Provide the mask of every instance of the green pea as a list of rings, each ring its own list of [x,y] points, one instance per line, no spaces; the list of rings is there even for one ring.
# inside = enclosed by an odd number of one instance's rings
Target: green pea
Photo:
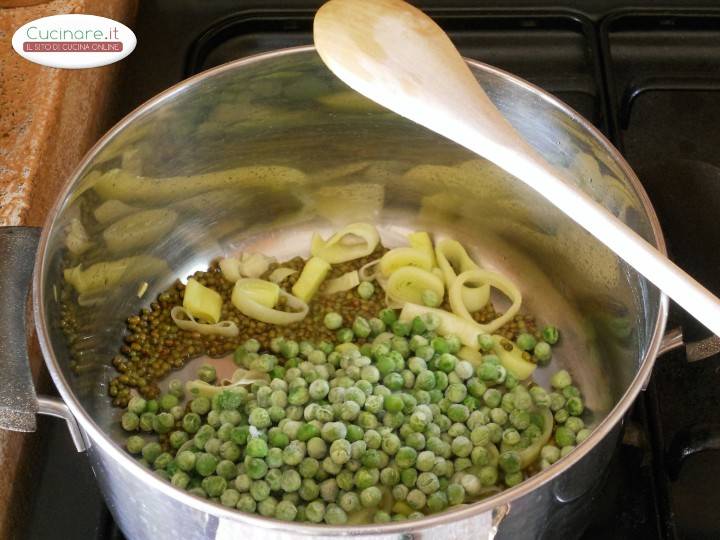
[[[415,510],[419,510],[426,506],[427,498],[425,493],[419,489],[411,489],[406,498],[406,502],[411,508]]]
[[[348,328],[340,328],[336,333],[336,338],[339,343],[348,343],[352,341],[354,337],[353,329]]]
[[[575,396],[568,398],[566,404],[566,408],[569,414],[573,416],[580,416],[584,410],[584,406],[581,398]]]
[[[538,365],[545,366],[549,364],[552,357],[552,351],[550,345],[543,341],[539,341],[535,346],[533,350],[533,354],[537,361]]]
[[[449,506],[448,497],[446,493],[441,491],[437,491],[430,494],[427,499],[427,506],[430,511],[434,513],[440,512],[444,510]]]
[[[490,460],[490,454],[485,446],[477,446],[473,448],[470,457],[472,465],[483,466],[488,464]]]
[[[388,353],[379,357],[376,363],[376,366],[378,370],[383,377],[391,373],[395,370],[395,364],[393,359]]]
[[[441,321],[439,316],[435,313],[426,313],[420,316],[426,328],[427,332],[433,332],[438,329]]]
[[[552,375],[550,382],[552,387],[561,390],[568,386],[572,384],[572,379],[567,370],[561,370]]]
[[[507,451],[500,454],[499,459],[499,464],[503,471],[507,473],[511,473],[515,472],[520,471],[521,465],[520,455],[514,451]]]
[[[260,458],[268,456],[268,446],[266,441],[258,437],[259,438],[254,438],[248,441],[246,448],[246,455],[251,457]]]
[[[284,500],[279,502],[275,508],[275,512],[274,516],[275,518],[287,521],[294,521],[298,513],[297,507],[293,503],[289,501]]]
[[[463,436],[456,436],[451,443],[451,447],[453,454],[459,457],[466,457],[470,455],[473,449],[473,445],[471,441],[467,437]]]
[[[379,488],[375,486],[371,486],[362,490],[360,494],[360,501],[362,506],[366,508],[376,507],[380,502],[382,497],[382,493]]]
[[[169,393],[161,396],[159,403],[160,408],[164,411],[169,412],[173,407],[177,406],[179,401],[177,396],[173,394]]]
[[[519,383],[519,382],[511,373],[507,373],[504,384],[507,389],[511,390],[517,387]]]
[[[560,449],[554,446],[547,445],[542,447],[541,452],[541,459],[545,460],[551,464],[556,462],[560,457]]]
[[[488,487],[496,484],[498,479],[498,472],[496,467],[491,466],[487,465],[482,467],[479,471],[478,478],[482,486]],[[465,482],[461,483],[468,493],[471,494]],[[464,475],[463,480],[464,480],[468,475]]]
[[[572,431],[577,434],[580,430],[584,428],[584,423],[582,419],[575,416],[572,416],[567,419],[565,423],[565,427],[566,427]]]
[[[170,434],[168,441],[170,445],[173,449],[178,449],[189,440],[189,436],[186,432],[182,431],[175,431]]]
[[[298,428],[296,438],[300,441],[308,441],[314,437],[318,437],[320,435],[320,431],[316,425],[309,423],[305,423]]]
[[[345,424],[341,422],[328,422],[323,425],[321,431],[321,435],[324,440],[328,442],[331,442],[335,440],[345,438],[347,432],[347,428]]]
[[[313,364],[317,365],[321,365],[326,362],[327,356],[324,351],[320,350],[321,349],[316,349],[309,353],[308,357],[308,361]]]
[[[467,406],[462,404],[454,403],[448,407],[447,416],[454,422],[464,422],[468,419],[470,412]]]
[[[350,460],[351,447],[351,443],[344,439],[335,439],[330,446],[329,454],[331,459],[338,465],[342,465],[346,463]]]
[[[449,505],[452,506],[463,504],[465,497],[465,490],[461,484],[457,483],[450,483],[447,488],[447,500]]]
[[[485,403],[488,407],[494,408],[499,406],[501,401],[502,397],[499,391],[495,388],[487,389],[483,395],[483,399]]]
[[[391,517],[390,514],[384,511],[380,510],[379,510],[374,513],[374,514],[372,519],[374,524],[375,523],[386,523],[391,521]]]
[[[352,330],[355,336],[361,338],[365,338],[370,335],[372,330],[367,320],[361,316],[357,316],[353,323]]]
[[[576,437],[575,433],[571,430],[564,426],[560,426],[556,428],[555,435],[555,441],[560,448],[573,445],[576,443]]]
[[[327,505],[325,512],[324,519],[325,523],[332,525],[341,525],[346,523],[348,519],[346,512],[339,506],[332,503]]]
[[[316,523],[322,522],[324,517],[326,508],[324,503],[318,500],[314,500],[308,504],[305,511],[306,517],[309,521]]]
[[[197,372],[197,378],[203,381],[211,384],[215,382],[217,377],[215,368],[211,365],[206,364],[201,366]]]
[[[378,316],[386,325],[390,326],[397,321],[397,315],[396,311],[390,308],[386,308],[381,310]]]
[[[140,417],[136,413],[128,411],[123,414],[121,418],[121,422],[122,428],[126,431],[131,432],[137,430],[140,424]]]
[[[576,434],[576,443],[579,444],[585,440],[590,436],[592,430],[585,428],[579,430]]]
[[[207,453],[197,453],[195,461],[195,470],[200,476],[207,477],[213,474],[217,468],[218,460],[214,455]]]
[[[194,399],[190,402],[190,408],[192,412],[198,415],[204,415],[208,413],[210,409],[211,405],[210,401],[207,397],[203,396],[199,396]]]
[[[229,460],[222,460],[218,462],[216,469],[216,474],[221,477],[227,480],[233,480],[237,475],[237,468],[233,462]]]
[[[567,410],[565,409],[561,409],[557,411],[556,411],[554,415],[555,422],[558,424],[564,424],[569,417],[570,416]]]
[[[178,471],[172,476],[170,481],[174,486],[182,489],[186,489],[190,482],[190,476],[186,472],[182,471]]]
[[[340,506],[345,512],[350,513],[354,512],[360,509],[361,505],[359,496],[353,492],[346,492],[340,496],[339,501]]]
[[[140,454],[142,450],[146,443],[142,437],[135,435],[129,437],[126,441],[126,447],[129,453],[136,455]]]
[[[419,471],[426,472],[432,471],[436,462],[436,458],[435,453],[429,450],[425,450],[420,452],[417,456],[416,462],[415,466]]]
[[[363,467],[363,468],[358,469],[354,476],[354,485],[360,489],[363,489],[377,484],[379,480],[379,471],[376,469],[371,469]]]
[[[146,400],[139,396],[133,396],[128,403],[127,410],[139,416],[146,411],[146,407],[147,403]]]
[[[246,494],[241,494],[238,502],[236,506],[237,509],[244,512],[251,513],[255,512],[257,504],[253,497],[248,493],[244,493]]]
[[[491,382],[489,383],[496,382],[500,378],[501,374],[500,368],[501,366],[485,361],[479,367],[477,371],[479,378],[484,381]]]
[[[478,344],[481,350],[486,353],[492,351],[495,345],[495,339],[491,335],[487,334],[479,334],[477,340],[478,338]]]
[[[511,446],[515,445],[519,443],[521,439],[519,432],[514,428],[509,428],[504,430],[502,434],[502,439],[504,443]]]
[[[245,462],[245,470],[247,475],[254,480],[260,479],[264,477],[268,470],[268,464],[264,460],[260,458],[256,458],[248,457]]]
[[[270,496],[270,486],[266,481],[262,480],[254,480],[251,485],[249,492],[252,497],[255,501],[260,502],[266,499]]]
[[[247,474],[243,473],[237,476],[234,481],[234,485],[237,491],[241,493],[245,493],[245,492],[249,491],[251,485],[253,481]]]
[[[396,320],[395,322],[388,324],[391,328],[392,332],[395,336],[404,337],[409,335],[411,331],[411,326],[407,323]]]
[[[393,433],[391,433],[382,437],[381,447],[384,452],[389,455],[395,455],[401,446],[401,443],[399,437]]]
[[[162,452],[162,447],[156,442],[149,442],[143,446],[142,451],[142,456],[151,466],[157,458]]]
[[[532,351],[535,346],[537,342],[534,336],[528,333],[522,333],[516,338],[516,343],[519,348],[524,351]]]
[[[371,335],[378,335],[382,333],[386,330],[386,326],[384,322],[380,319],[376,317],[374,317],[368,320],[371,330]],[[372,351],[372,345],[371,348]]]
[[[508,487],[512,487],[520,483],[524,479],[522,471],[517,471],[510,473],[511,472],[506,473],[504,479],[505,483]]]
[[[174,418],[171,414],[166,412],[162,412],[154,416],[152,422],[152,426],[154,431],[159,434],[165,434],[171,431],[174,426],[175,422]]]
[[[439,370],[449,373],[453,371],[458,361],[456,357],[449,353],[442,353],[438,359],[436,365]]]
[[[304,442],[297,441],[291,441],[289,445],[282,450],[282,454],[283,462],[287,465],[294,466],[299,464],[305,456],[307,450]],[[311,457],[317,457],[312,455],[311,455]]]
[[[426,370],[419,372],[415,380],[415,386],[420,389],[425,390],[432,390],[435,386],[436,382],[435,375],[431,370]]]
[[[559,330],[555,326],[549,325],[543,328],[542,333],[543,340],[549,344],[553,345],[557,343],[559,339]]]
[[[515,428],[519,430],[523,430],[528,428],[530,424],[530,413],[526,410],[515,409],[510,413],[509,418],[510,422]]]

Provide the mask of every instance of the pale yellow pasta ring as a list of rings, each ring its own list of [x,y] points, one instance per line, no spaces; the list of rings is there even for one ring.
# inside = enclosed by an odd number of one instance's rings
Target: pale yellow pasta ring
[[[288,277],[292,275],[297,273],[297,270],[291,268],[285,267],[278,267],[269,274],[268,280],[274,283],[279,284]]]
[[[445,291],[444,284],[442,280],[431,272],[420,268],[409,266],[404,266],[394,271],[390,276],[387,281],[386,291],[390,299],[396,302],[403,302],[422,303],[422,296],[424,291],[429,290],[436,294],[438,298],[443,298]]]
[[[279,291],[280,296],[286,299],[286,304],[291,308],[297,310],[293,312],[286,312],[266,307],[244,294],[239,290],[238,294],[233,294],[232,299],[233,305],[243,314],[253,319],[270,324],[281,325],[288,325],[303,320],[307,315],[309,309],[308,304],[296,297],[282,290]]]
[[[522,296],[519,290],[510,280],[498,273],[477,269],[479,270],[469,270],[459,275],[449,288],[449,299],[452,311],[457,315],[466,320],[475,324],[478,330],[485,333],[492,333],[512,319],[520,309],[522,301]],[[476,323],[466,306],[462,295],[463,287],[467,282],[483,283],[498,289],[512,301],[511,305],[503,315],[486,324]]]
[[[354,223],[345,227],[333,235],[326,241],[321,238],[319,234],[314,233],[311,242],[311,252],[313,256],[319,257],[331,264],[338,264],[370,255],[376,248],[380,240],[377,230],[373,225],[366,223]]]
[[[426,251],[410,247],[399,247],[391,250],[384,254],[380,261],[379,269],[383,276],[388,277],[395,271],[400,268],[410,266],[417,267],[427,271],[431,271],[433,267],[433,260],[430,254]]]
[[[362,281],[371,281],[375,280],[378,276],[378,271],[374,268],[380,264],[381,259],[377,259],[364,265],[358,270],[359,276]]]
[[[513,343],[511,350],[507,350],[500,344],[506,339],[499,335],[492,335],[495,339],[495,343],[493,347],[493,351],[499,358],[502,364],[510,374],[519,380],[525,380],[530,378],[538,365],[523,358],[523,352]]]
[[[457,267],[459,274],[469,270],[480,270],[481,268],[471,259],[462,245],[457,241],[450,239],[443,239],[438,242],[435,249],[437,264],[441,271],[444,277],[446,286],[449,288],[458,276],[454,268]],[[470,312],[478,311],[484,307],[489,300],[490,292],[490,288],[487,284],[475,287],[464,287],[462,293],[464,304]]]
[[[171,309],[171,318],[176,325],[183,330],[199,333],[205,335],[221,335],[227,337],[233,337],[239,335],[239,330],[236,324],[231,321],[223,321],[213,324],[207,324],[198,322],[187,309],[181,306],[176,306]]]
[[[344,292],[352,289],[359,285],[360,281],[359,275],[357,270],[353,270],[333,279],[327,281],[323,289],[322,293],[326,295],[335,294],[339,292]]]

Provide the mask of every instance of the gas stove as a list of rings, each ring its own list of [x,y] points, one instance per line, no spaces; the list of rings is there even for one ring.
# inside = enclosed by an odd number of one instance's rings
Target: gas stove
[[[684,2],[635,2],[552,2],[552,7],[537,0],[511,2],[428,2],[419,4],[446,30],[465,56],[505,69],[549,91],[591,120],[624,154],[641,179],[660,218],[671,257],[713,291],[720,295],[720,254],[716,221],[720,208],[720,32],[720,10],[716,1],[698,2],[691,8]],[[647,391],[639,397],[626,419],[622,443],[618,446],[607,474],[591,501],[586,530],[567,530],[567,538],[600,539],[720,539],[720,490],[715,488],[720,472],[720,355],[691,364],[681,349],[659,358]],[[270,7],[268,2],[245,4],[233,1],[150,0],[142,3],[136,28],[138,48],[126,62],[118,117],[183,78],[228,61],[268,50],[311,43],[312,16],[319,3],[286,2]],[[76,453],[61,423],[39,419],[46,444],[33,476],[36,487],[35,505],[24,536],[31,538],[123,539],[102,500],[83,455]],[[681,327],[687,340],[706,338],[707,332],[676,306],[672,307],[667,328]]]

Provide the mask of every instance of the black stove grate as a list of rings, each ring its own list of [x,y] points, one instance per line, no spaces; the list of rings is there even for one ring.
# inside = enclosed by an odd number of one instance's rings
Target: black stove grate
[[[720,250],[708,247],[719,245],[715,218],[720,210],[720,35],[720,10],[660,9],[617,10],[602,16],[558,9],[485,9],[473,8],[426,9],[450,35],[464,55],[510,71],[546,89],[576,109],[607,134],[635,168],[657,210],[672,257],[720,295]],[[624,440],[615,453],[607,477],[593,499],[583,540],[627,539],[700,540],[720,537],[720,491],[713,486],[720,473],[720,396],[720,356],[689,365],[681,351],[660,358],[647,392],[636,402],[626,421]],[[311,43],[312,9],[260,9],[236,12],[230,3],[219,2],[209,9],[213,19],[186,8],[177,28],[169,27],[165,33],[139,15],[138,48],[127,64],[122,114],[181,78],[237,58],[269,50]],[[106,511],[83,456],[75,454],[60,422],[42,425],[51,435],[28,538],[58,538],[58,524],[52,517],[64,512],[75,517],[62,525],[65,538],[119,539],[123,537]],[[689,338],[703,338],[707,333],[678,308],[672,307],[669,328],[681,324]],[[76,486],[71,497],[57,498],[57,493],[70,488]],[[73,481],[52,472],[72,469]],[[71,505],[88,509],[79,516]],[[174,44],[171,49],[157,47],[162,42]],[[576,529],[565,536],[578,537]]]
[[[606,128],[607,111],[602,96],[601,63],[596,44],[595,27],[590,19],[578,13],[564,12],[526,13],[516,11],[493,11],[474,9],[426,9],[428,13],[447,31],[464,56],[475,59],[514,73],[551,92],[574,108],[602,129]],[[235,59],[280,48],[312,44],[312,10],[294,10],[269,13],[249,11],[231,15],[206,29],[189,47],[183,75],[188,76]]]

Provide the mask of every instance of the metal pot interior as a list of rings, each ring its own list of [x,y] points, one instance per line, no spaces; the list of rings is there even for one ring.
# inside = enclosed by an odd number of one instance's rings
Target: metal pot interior
[[[175,87],[124,119],[88,156],[50,220],[41,257],[40,294],[44,319],[39,321],[53,355],[48,360],[51,370],[97,425],[117,441],[122,436],[116,422],[120,411],[111,407],[106,384],[115,374],[110,362],[121,344],[125,321],[177,278],[183,279],[223,254],[249,249],[282,258],[307,254],[311,231],[329,232],[348,222],[371,221],[379,224],[386,245],[398,244],[409,230],[427,230],[438,236],[449,235],[464,243],[485,267],[503,272],[518,284],[524,295],[524,310],[561,327],[562,340],[549,369],[537,369],[540,381],[562,366],[570,370],[585,395],[591,424],[596,425],[619,403],[647,358],[658,321],[663,321],[660,292],[532,190],[462,148],[371,103],[350,91],[326,69],[311,47],[233,62]],[[578,115],[526,83],[484,65],[472,64],[471,68],[495,104],[538,151],[558,167],[569,169],[579,185],[653,244],[662,243],[655,216],[627,165]],[[85,224],[94,247],[78,258],[84,266],[138,255],[119,284],[85,306],[74,306],[78,334],[70,345],[61,330],[63,270],[67,260],[66,231],[75,217]],[[93,213],[99,204],[114,198],[139,209],[164,208],[178,214],[171,231],[146,231],[146,240],[131,248],[108,247]],[[266,166],[254,181],[224,184],[188,178],[181,190],[151,179],[204,174],[243,166]],[[94,187],[102,173],[118,168],[122,174],[144,177],[138,189],[126,190],[121,179],[99,194]],[[142,281],[150,285],[142,298],[136,294]]]

